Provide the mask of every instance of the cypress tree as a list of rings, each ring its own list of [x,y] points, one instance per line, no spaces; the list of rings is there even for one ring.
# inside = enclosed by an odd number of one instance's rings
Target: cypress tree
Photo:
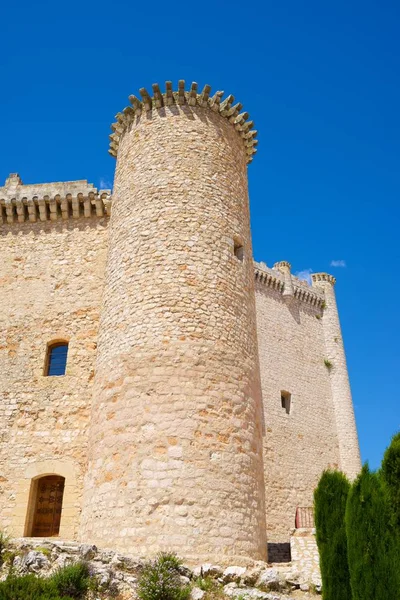
[[[346,502],[350,487],[349,482],[344,474],[338,471],[325,471],[322,475],[314,494],[314,505],[316,532],[316,537],[320,558],[320,565],[322,581],[322,591],[324,600],[351,600],[350,578],[348,566],[346,533],[345,526],[345,516]]]
[[[393,437],[390,445],[385,452],[381,468],[381,475],[386,486],[388,495],[390,501],[390,505],[396,529],[400,532],[400,432],[393,436]]]
[[[397,566],[398,559],[397,533],[394,528],[390,508],[390,503],[381,478],[378,474],[370,471],[368,465],[364,465],[363,469],[351,488],[348,497],[346,509],[346,528],[348,547],[348,557],[352,595],[353,600],[396,600],[400,598],[400,578]]]

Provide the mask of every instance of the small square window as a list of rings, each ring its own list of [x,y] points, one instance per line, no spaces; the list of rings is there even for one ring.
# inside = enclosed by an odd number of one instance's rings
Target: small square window
[[[281,404],[282,408],[286,411],[286,414],[290,414],[291,408],[291,395],[290,393],[285,391],[281,391]]]

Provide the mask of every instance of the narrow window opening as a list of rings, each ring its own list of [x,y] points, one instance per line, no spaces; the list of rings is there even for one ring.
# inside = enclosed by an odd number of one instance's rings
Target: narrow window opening
[[[45,375],[50,376],[60,376],[65,375],[68,351],[68,343],[64,342],[60,342],[52,344],[48,347],[45,371]]]
[[[286,411],[286,414],[290,414],[291,408],[291,395],[290,393],[285,391],[281,391],[281,404],[282,408]]]
[[[239,241],[235,240],[234,241],[234,254],[239,261],[243,262],[244,258],[244,248],[242,244]]]

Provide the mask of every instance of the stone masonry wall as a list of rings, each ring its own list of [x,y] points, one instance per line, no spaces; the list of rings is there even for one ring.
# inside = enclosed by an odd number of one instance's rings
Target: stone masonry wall
[[[315,529],[309,528],[301,528],[294,531],[290,538],[291,556],[293,569],[300,573],[302,578],[306,581],[319,587],[321,586],[321,578],[319,562],[319,554],[315,534]]]
[[[290,534],[295,525],[296,506],[308,507],[313,505],[313,490],[322,471],[328,466],[339,467],[339,453],[329,371],[324,363],[326,354],[322,318],[323,311],[320,302],[315,304],[302,300],[296,295],[288,301],[282,294],[284,277],[276,271],[267,269],[277,281],[276,286],[259,280],[256,284],[256,298],[258,329],[258,338],[263,398],[265,430],[264,435],[264,455],[267,529],[269,542],[288,542]],[[290,415],[281,404],[281,391],[289,392],[291,396]],[[311,294],[311,288],[304,284],[304,294]]]
[[[348,374],[344,346],[334,290],[335,278],[325,273],[313,273],[312,278],[315,289],[323,290],[325,299],[325,307],[323,317],[323,325],[325,341],[326,356],[330,363],[330,377],[332,394],[335,410],[338,437],[340,460],[340,468],[351,480],[355,478],[361,469],[361,460],[358,442],[358,438]]]
[[[99,314],[107,247],[107,218],[81,217],[77,219],[6,224],[0,227],[0,394],[0,527],[18,536],[24,536],[31,480],[41,475],[54,473],[66,477],[60,537],[74,539],[77,534],[87,456],[87,428],[90,411]],[[66,375],[61,377],[45,377],[44,372],[47,344],[55,340],[68,340],[69,349]]]

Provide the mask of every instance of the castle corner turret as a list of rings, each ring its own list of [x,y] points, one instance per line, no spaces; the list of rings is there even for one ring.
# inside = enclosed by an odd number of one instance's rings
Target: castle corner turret
[[[335,411],[340,460],[340,468],[350,479],[354,479],[360,470],[361,464],[357,432],[344,347],[334,288],[336,280],[332,275],[325,273],[315,273],[311,275],[313,287],[323,290],[325,299],[322,321],[326,348],[326,363],[329,368],[333,402]]]

